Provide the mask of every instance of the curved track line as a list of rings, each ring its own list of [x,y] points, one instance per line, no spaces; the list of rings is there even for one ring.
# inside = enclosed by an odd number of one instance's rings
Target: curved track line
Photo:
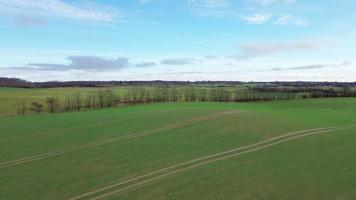
[[[263,141],[253,144],[233,149],[215,154],[210,155],[199,158],[185,162],[170,166],[170,167],[160,169],[149,173],[126,180],[122,182],[107,186],[103,188],[89,192],[79,196],[71,198],[71,200],[75,200],[80,199],[87,196],[113,188],[127,183],[135,181],[139,179],[143,178],[166,171],[170,169],[171,169],[182,166],[199,161],[214,157],[225,154],[240,150],[246,149],[252,147],[271,141],[278,140],[276,139],[282,138],[301,133],[303,133],[320,130],[327,129],[325,128],[320,128],[316,129],[313,129],[295,132],[285,135],[283,135],[276,137]]]
[[[206,115],[195,118],[185,121],[172,124],[157,128],[149,130],[139,132],[124,136],[117,137],[90,143],[74,147],[71,147],[59,150],[46,153],[40,154],[19,159],[11,161],[8,161],[0,163],[0,169],[30,162],[60,155],[67,153],[78,151],[95,147],[107,144],[123,141],[140,137],[154,134],[169,130],[183,127],[195,122],[201,122],[226,116],[239,113],[235,111],[226,111],[228,112],[223,112]]]
[[[133,188],[133,187],[146,184],[154,181],[161,178],[165,177],[193,168],[221,160],[233,157],[255,151],[262,149],[292,140],[307,136],[339,130],[346,129],[353,126],[347,125],[349,126],[344,126],[324,128],[320,128],[301,131],[295,132],[288,134],[276,137],[250,145],[237,148],[227,151],[207,156],[186,162],[175,165],[165,168],[146,174],[112,185],[90,192],[72,198],[69,200],[76,200],[96,194],[113,188],[122,185],[153,175],[172,169],[172,171],[165,174],[161,175],[136,183],[130,185],[120,189],[109,192],[90,199],[94,200],[109,196],[116,193]],[[174,168],[180,167],[184,168],[174,170]],[[183,166],[188,164],[194,164],[189,166]],[[219,158],[214,157],[216,157],[223,155],[223,156]],[[203,161],[195,164],[194,163],[199,161]],[[211,158],[215,158],[208,160],[207,159]],[[242,150],[246,151],[238,152]],[[226,155],[230,153],[234,154]]]

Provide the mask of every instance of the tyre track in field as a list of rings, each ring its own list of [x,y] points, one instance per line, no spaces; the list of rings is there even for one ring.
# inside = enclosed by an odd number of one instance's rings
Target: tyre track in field
[[[71,147],[66,148],[50,152],[36,155],[22,158],[10,161],[7,161],[0,163],[0,169],[14,166],[34,161],[40,160],[57,156],[64,154],[82,150],[88,149],[107,144],[124,141],[145,136],[156,134],[165,131],[183,127],[190,125],[194,123],[202,122],[223,117],[230,116],[234,114],[238,114],[242,112],[234,111],[225,111],[227,112],[222,112],[210,114],[194,118],[188,120],[167,125],[157,128],[144,131],[137,132],[132,134],[112,138],[98,141],[77,146]]]
[[[328,133],[334,131],[347,129],[354,128],[356,125],[345,125],[347,126],[342,126],[322,128],[311,129],[307,130],[294,132],[272,138],[246,146],[240,147],[219,153],[199,158],[189,161],[170,166],[171,167],[164,168],[145,174],[114,184],[77,196],[69,199],[74,200],[86,199],[95,200],[110,196],[133,188],[139,186],[144,185],[169,176],[194,168],[211,163],[230,158],[245,154],[263,149],[283,143],[298,139],[304,137],[324,133]],[[117,187],[124,186],[121,188]]]
[[[36,133],[25,135],[21,135],[8,137],[0,138],[0,142],[2,142],[12,140],[29,137],[36,136],[41,136],[46,135],[51,132],[56,131],[64,131],[68,130],[72,131],[75,130],[79,130],[83,128],[93,127],[93,126],[109,124],[117,122],[119,122],[134,119],[137,117],[143,117],[148,116],[153,114],[151,113],[137,113],[139,114],[134,114],[124,118],[118,119],[110,119],[91,122],[92,123],[89,122],[82,125],[73,126],[62,128],[53,129],[49,130],[40,131]],[[167,111],[170,112],[172,111]],[[165,113],[167,112],[162,112]]]

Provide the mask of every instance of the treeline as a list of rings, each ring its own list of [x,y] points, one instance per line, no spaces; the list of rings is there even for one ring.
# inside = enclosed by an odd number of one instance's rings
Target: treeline
[[[118,94],[111,90],[99,90],[95,92],[91,92],[84,94],[78,93],[66,95],[64,98],[52,97],[47,97],[42,103],[38,102],[21,102],[18,107],[18,114],[49,112],[51,113],[62,112],[70,112],[93,109],[98,109],[114,107],[119,105],[124,105],[163,102],[241,102],[264,101],[289,100],[296,99],[321,98],[326,97],[356,97],[356,92],[349,87],[345,87],[341,89],[318,89],[306,88],[298,90],[294,88],[263,88],[245,89],[229,87],[197,87],[193,86],[173,87],[164,87],[129,87],[125,93]]]
[[[163,81],[159,80],[149,81],[67,81],[61,82],[57,81],[39,82],[33,82],[20,79],[16,78],[12,78],[0,77],[0,87],[7,87],[30,88],[45,88],[68,87],[102,87],[125,86],[174,86],[207,85],[212,85],[216,86],[220,85],[225,86],[231,86],[242,85],[244,82],[236,81],[193,81],[195,82],[187,81]]]
[[[345,87],[356,87],[356,82],[309,82],[299,81],[287,82],[289,81],[283,82],[278,81],[274,82],[267,82],[264,84],[258,84],[265,87],[284,87],[301,88],[299,89],[306,88],[313,88],[332,87],[340,88]]]
[[[292,99],[311,98],[307,94],[301,93],[266,92],[254,91],[222,87],[210,88],[189,86],[187,87],[129,87],[126,93],[118,94],[111,90],[100,90],[96,92],[91,92],[84,94],[78,93],[74,94],[70,94],[61,99],[57,97],[47,97],[42,103],[38,102],[21,102],[18,107],[18,114],[49,112],[51,113],[62,112],[70,112],[93,109],[100,109],[118,106],[119,104],[124,105],[149,103],[162,102],[236,102],[259,101],[285,100]]]
[[[228,87],[236,86],[247,85],[247,87],[256,87],[254,86],[271,88],[276,87],[292,87],[296,88],[317,87],[356,87],[356,82],[351,83],[345,82],[280,82],[252,82],[230,81],[193,81],[195,82],[187,81],[162,81],[158,80],[152,81],[70,81],[60,82],[56,81],[42,82],[32,82],[16,78],[5,78],[0,77],[0,87],[8,87],[31,88],[45,88],[68,87],[101,87],[124,86],[188,86],[204,86],[223,87],[230,86]]]
[[[78,93],[74,94],[70,94],[61,99],[57,97],[47,97],[43,103],[37,102],[33,102],[27,103],[29,102],[24,101],[19,104],[18,110],[18,114],[24,115],[29,112],[36,113],[48,112],[52,113],[63,112],[69,112],[80,111],[84,109],[99,109],[113,107],[117,106],[120,102],[120,97],[111,90],[106,90],[104,91],[90,92],[85,95]]]
[[[133,87],[129,89],[127,94],[121,98],[122,103],[134,104],[139,103],[162,102],[235,102],[258,101],[283,100],[292,99],[303,98],[303,94],[291,93],[279,93],[262,92],[250,90],[236,89],[232,88],[220,87],[211,88],[207,87],[157,87],[151,88],[137,87]]]
[[[318,98],[339,97],[356,97],[356,90],[352,90],[352,87],[348,86],[349,85],[345,85],[341,87],[332,88],[334,87],[329,88],[311,87],[302,87],[298,88],[294,87],[259,87],[253,88],[253,90],[261,92],[272,93],[276,93],[274,92],[281,93],[303,93],[308,94],[308,98]]]

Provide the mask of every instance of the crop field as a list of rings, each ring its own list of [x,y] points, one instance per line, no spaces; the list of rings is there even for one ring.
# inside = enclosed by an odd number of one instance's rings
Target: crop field
[[[356,98],[330,98],[252,103],[158,103],[79,112],[0,117],[0,199],[66,199],[70,200],[89,199],[158,200],[177,200],[282,199],[355,199],[356,192]]]

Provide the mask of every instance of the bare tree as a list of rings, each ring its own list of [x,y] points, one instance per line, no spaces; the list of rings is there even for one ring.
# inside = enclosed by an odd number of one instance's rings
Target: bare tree
[[[41,113],[43,110],[43,105],[37,102],[32,102],[31,105],[31,110],[37,113]]]
[[[141,103],[145,103],[149,101],[149,94],[148,90],[144,87],[138,87],[137,89],[138,101]]]
[[[96,107],[96,105],[97,97],[95,93],[91,92],[92,93],[88,93],[86,96],[85,101],[84,99],[84,104],[85,108],[90,109],[95,109]]]
[[[75,93],[77,94],[73,95],[73,99],[72,99],[75,110],[80,111],[82,107],[83,101],[82,95],[79,93]]]
[[[58,97],[47,97],[46,101],[49,112],[53,113],[58,112],[59,108],[60,102]]]
[[[68,111],[66,112],[70,111],[73,111],[72,100],[71,102],[71,97],[72,96],[68,95],[65,97],[64,106],[64,111]]]
[[[177,102],[179,99],[179,92],[177,88],[175,87],[171,88],[169,90],[169,101],[173,102]]]
[[[117,105],[119,102],[119,96],[115,94],[112,90],[106,90],[105,93],[105,107],[112,107],[117,106]]]
[[[19,106],[18,109],[18,114],[21,115],[25,115],[27,110],[26,103],[26,101],[22,101]]]

